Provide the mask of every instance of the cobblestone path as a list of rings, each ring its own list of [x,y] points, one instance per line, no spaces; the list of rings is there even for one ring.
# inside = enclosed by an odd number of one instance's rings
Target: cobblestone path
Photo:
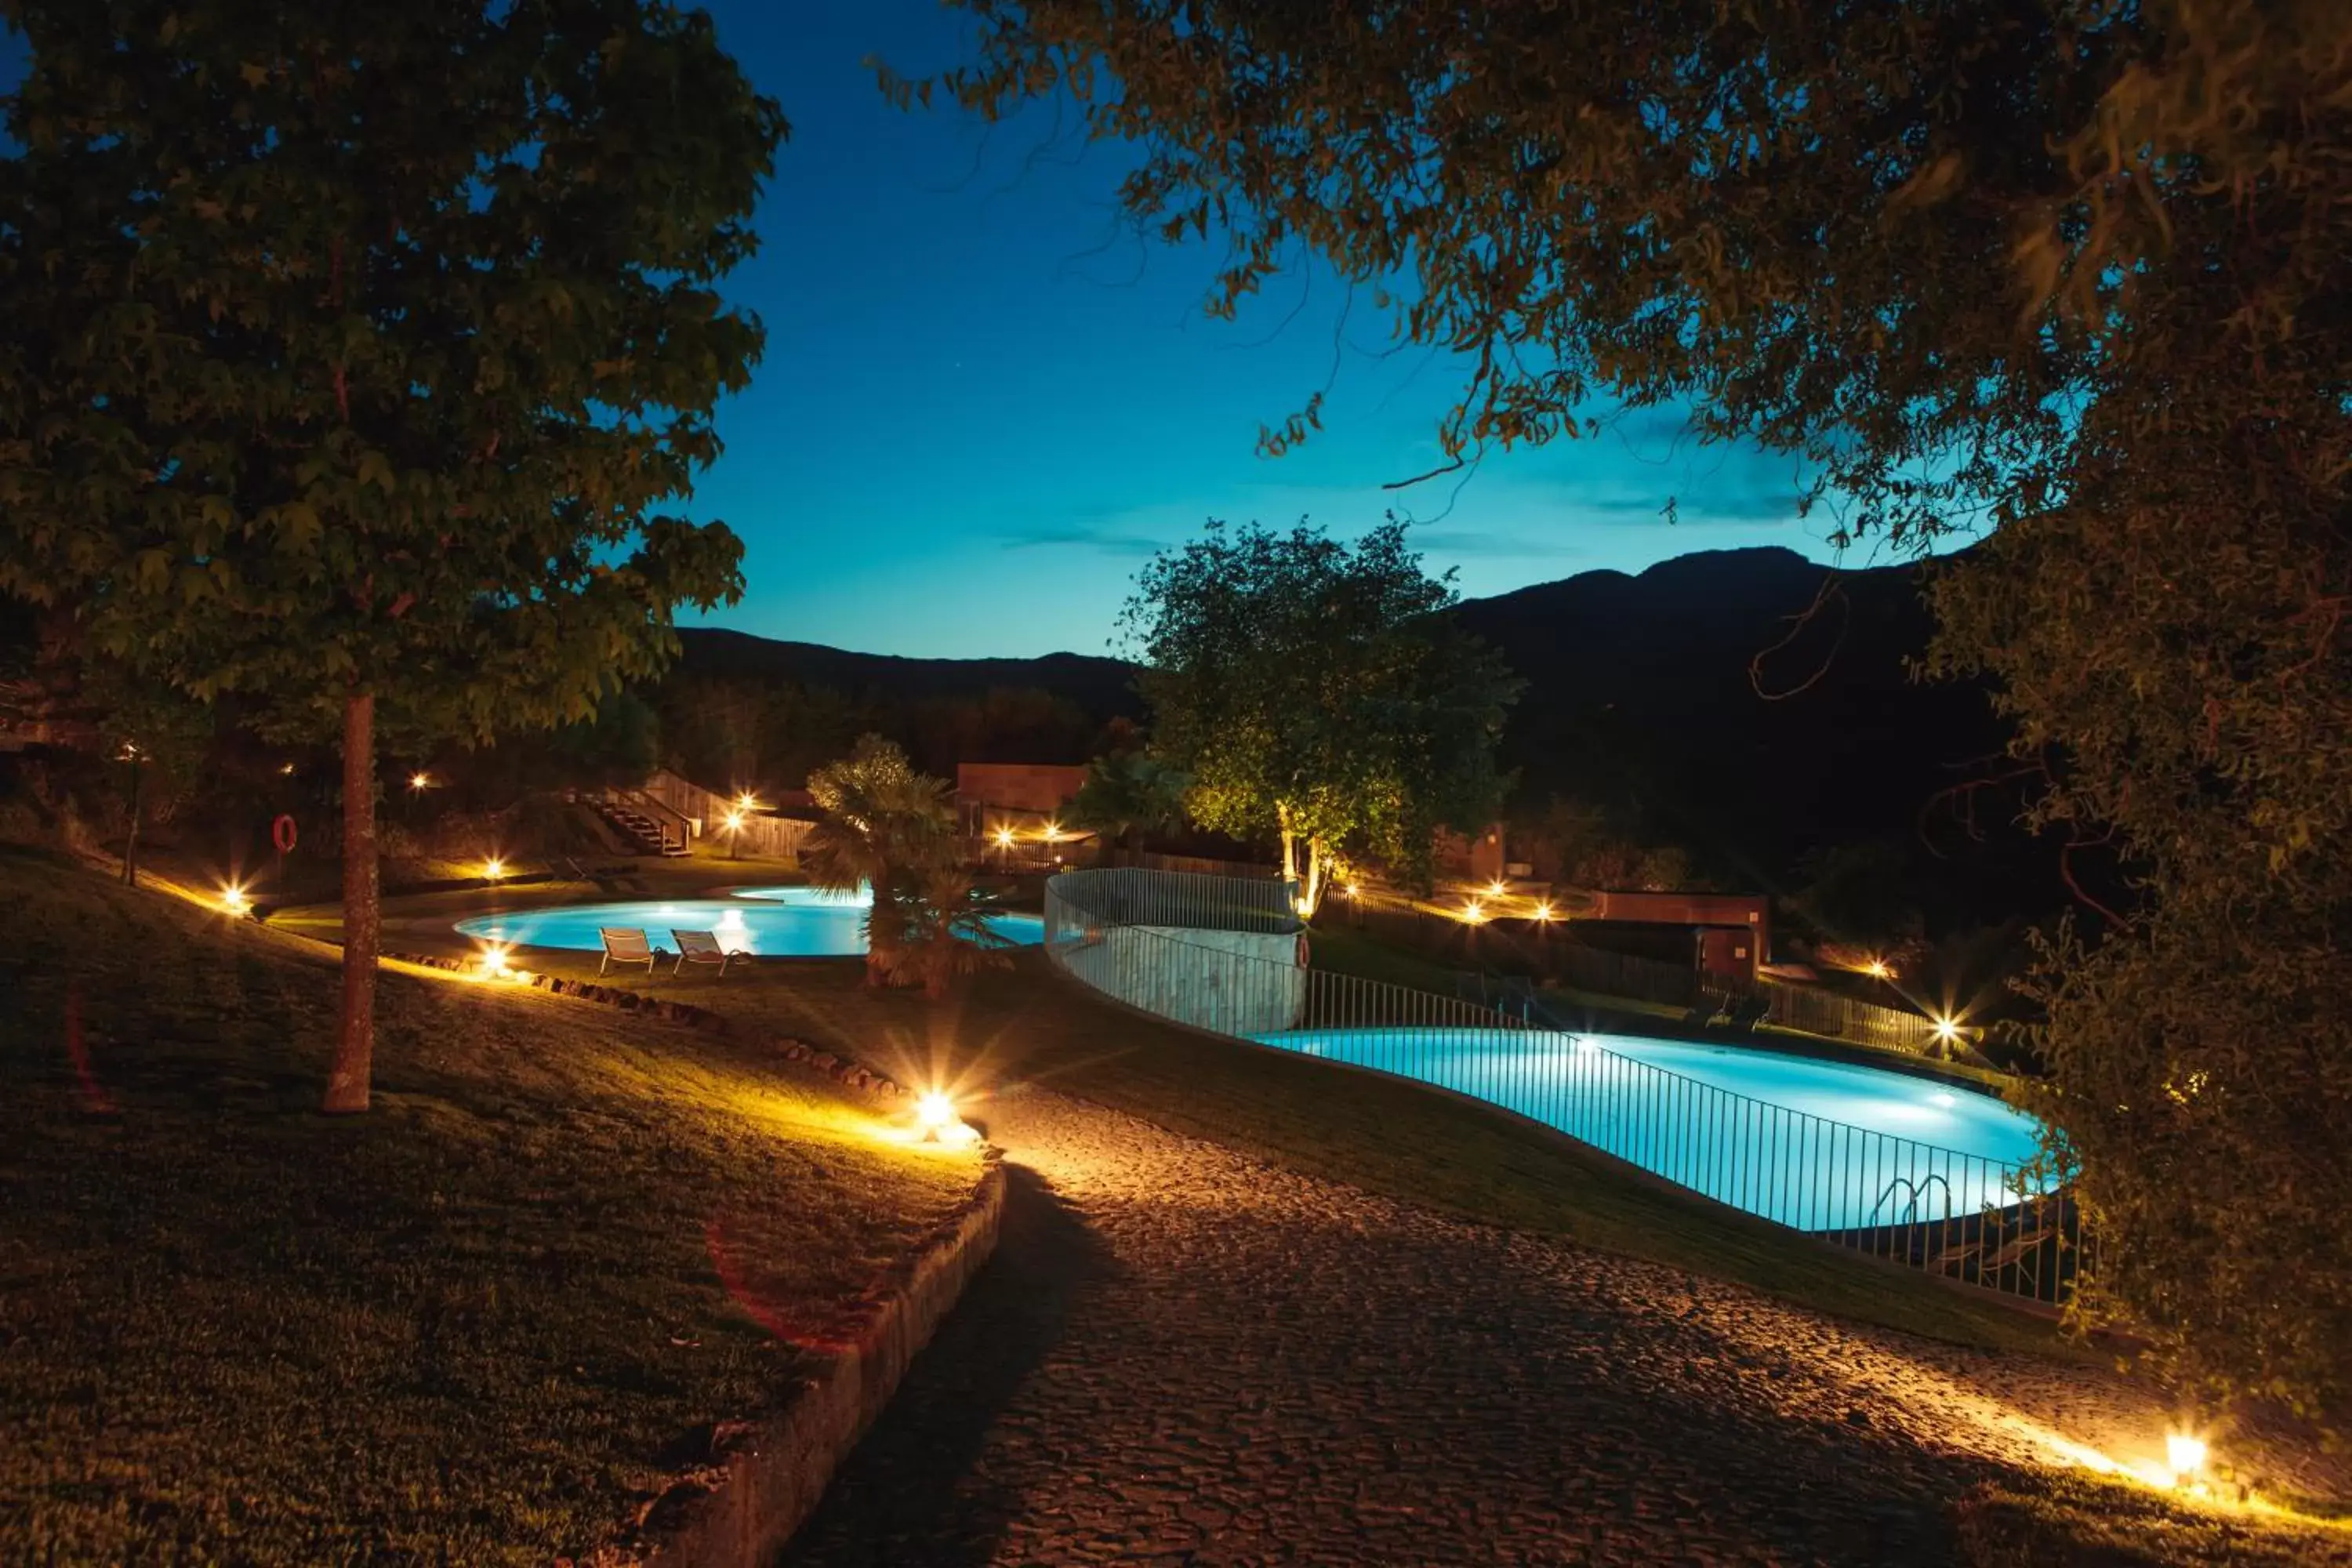
[[[2141,1391],[2093,1371],[1971,1352],[1834,1321],[1685,1273],[1461,1222],[1284,1172],[1108,1111],[1034,1090],[1001,1099],[988,1120],[1013,1181],[1001,1247],[785,1558],[803,1565],[1156,1563],[1391,1564],[1772,1563],[1932,1563],[1948,1560],[1947,1500],[2010,1466],[2046,1462],[2051,1431],[2130,1458],[2162,1432],[2166,1415]]]

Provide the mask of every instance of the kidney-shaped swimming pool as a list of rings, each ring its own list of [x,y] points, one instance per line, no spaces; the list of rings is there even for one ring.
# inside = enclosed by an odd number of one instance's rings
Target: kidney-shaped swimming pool
[[[610,902],[483,914],[456,921],[457,931],[482,941],[519,946],[594,952],[602,949],[601,928],[642,929],[656,947],[677,951],[672,931],[712,931],[728,950],[761,956],[843,956],[862,954],[867,947],[862,923],[871,895],[825,893],[804,888],[741,889],[733,899]],[[1010,945],[1036,945],[1044,940],[1041,916],[998,911],[985,917],[988,928]]]
[[[1415,1079],[1514,1110],[1714,1199],[1804,1230],[1827,1231],[1951,1219],[2019,1202],[2021,1169],[2037,1151],[2038,1123],[1996,1098],[1940,1079],[1764,1049],[1536,1029],[1373,1028],[1291,1030],[1254,1035],[1260,1043]]]

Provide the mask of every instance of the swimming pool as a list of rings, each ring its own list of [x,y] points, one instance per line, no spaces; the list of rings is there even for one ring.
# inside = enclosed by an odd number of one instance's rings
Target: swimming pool
[[[871,895],[820,892],[812,889],[775,887],[738,890],[732,899],[611,902],[485,914],[457,921],[455,929],[471,938],[513,945],[593,952],[601,950],[600,927],[642,929],[656,947],[676,952],[672,930],[712,931],[727,949],[763,956],[842,956],[864,953],[866,946],[862,923]],[[998,912],[986,916],[987,928],[1011,945],[1036,945],[1043,941],[1043,919],[1034,914]]]
[[[2036,1121],[1993,1097],[1937,1079],[1766,1050],[1614,1036],[1464,1027],[1293,1030],[1251,1036],[1261,1044],[1399,1074],[1475,1097],[1528,1115],[1653,1173],[1750,1213],[1805,1230],[1828,1231],[1956,1218],[2018,1203],[2017,1172],[2037,1151]]]

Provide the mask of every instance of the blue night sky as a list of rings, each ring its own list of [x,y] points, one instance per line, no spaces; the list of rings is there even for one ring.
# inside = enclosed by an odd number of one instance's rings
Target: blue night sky
[[[1679,440],[1673,418],[1634,416],[1600,438],[1494,456],[1458,489],[1453,478],[1391,493],[1381,486],[1436,466],[1435,423],[1463,382],[1448,357],[1413,349],[1381,358],[1389,328],[1363,298],[1341,331],[1346,294],[1333,279],[1290,278],[1229,324],[1200,309],[1219,254],[1215,244],[1170,247],[1122,226],[1112,202],[1122,151],[1087,144],[1046,110],[991,131],[951,109],[899,112],[884,101],[863,61],[876,53],[918,75],[957,60],[967,23],[932,0],[865,0],[850,5],[716,0],[720,36],[793,126],[757,221],[764,249],[728,287],[765,321],[768,350],[753,386],[721,415],[727,454],[698,488],[696,515],[726,520],[747,542],[745,600],[707,619],[758,634],[901,655],[967,656],[1102,650],[1137,566],[1156,548],[1190,539],[1207,517],[1287,525],[1302,517],[1347,536],[1397,509],[1434,570],[1457,565],[1464,593],[1478,596],[1602,567],[1632,571],[1688,551],[1777,542],[1827,561],[1827,515],[1796,518],[1797,471],[1787,458]],[[1258,426],[1277,423],[1329,381],[1323,433],[1278,460],[1255,455]]]
[[[1795,466],[1757,450],[1696,446],[1669,414],[1629,415],[1599,438],[1491,456],[1475,472],[1390,492],[1381,486],[1436,468],[1435,424],[1466,379],[1464,365],[1428,349],[1387,353],[1389,322],[1328,277],[1288,276],[1228,323],[1202,310],[1221,250],[1215,237],[1176,248],[1140,237],[1114,207],[1123,150],[1086,143],[1046,106],[992,130],[951,108],[900,112],[886,103],[865,60],[877,54],[913,76],[961,60],[968,22],[932,0],[712,0],[722,38],[793,127],[756,220],[764,249],[725,285],[767,325],[766,354],[751,389],[721,410],[726,455],[699,482],[691,514],[729,522],[747,542],[745,599],[701,619],[762,635],[883,653],[954,657],[1103,651],[1138,567],[1154,550],[1186,541],[1211,517],[1286,526],[1303,518],[1346,537],[1397,510],[1433,571],[1456,566],[1465,595],[1486,595],[1601,567],[1632,571],[1689,551],[1779,543],[1827,561],[1828,515],[1797,518]],[[1328,385],[1322,432],[1278,460],[1256,457],[1255,437]],[[0,37],[0,83],[22,70],[22,39]]]

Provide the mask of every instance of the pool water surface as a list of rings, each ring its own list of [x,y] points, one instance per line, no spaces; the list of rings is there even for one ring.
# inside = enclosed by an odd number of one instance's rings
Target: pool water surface
[[[1803,1230],[1833,1230],[1957,1217],[2017,1202],[2021,1170],[2038,1150],[2038,1123],[1998,1099],[1947,1080],[1764,1049],[1538,1029],[1399,1028],[1287,1030],[1252,1036],[1262,1044],[1409,1077],[1504,1106],[1718,1200]]]
[[[803,888],[740,889],[731,899],[622,901],[483,914],[457,921],[458,932],[479,940],[519,946],[594,952],[602,950],[601,928],[642,929],[655,947],[676,952],[673,930],[709,931],[730,951],[761,956],[853,956],[867,949],[863,925],[871,895],[827,893]],[[1036,945],[1044,940],[1041,916],[998,911],[984,918],[989,930],[1009,945]]]

